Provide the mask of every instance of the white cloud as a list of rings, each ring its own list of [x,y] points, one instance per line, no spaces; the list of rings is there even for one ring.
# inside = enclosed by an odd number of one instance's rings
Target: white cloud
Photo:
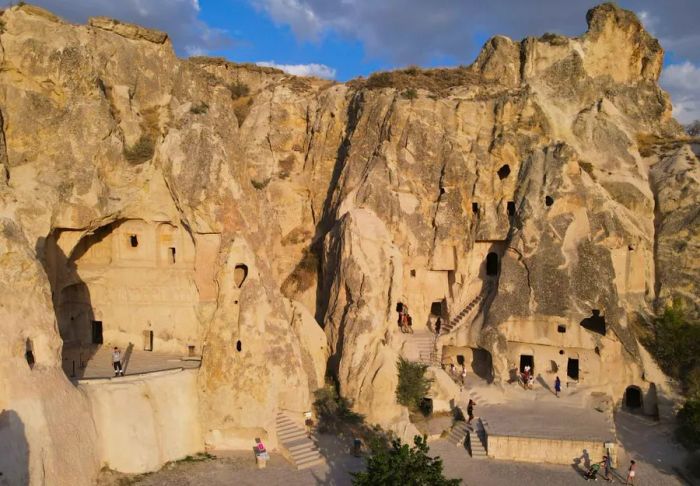
[[[279,64],[272,61],[256,62],[256,65],[260,66],[276,68],[293,75],[300,76],[310,76],[328,79],[333,79],[336,74],[336,69],[335,69],[323,64],[312,63],[308,64]]]
[[[700,119],[700,68],[689,61],[679,64],[673,64],[664,68],[661,75],[660,82],[661,86],[669,92],[672,100],[674,117],[682,123],[688,123],[692,121]]]

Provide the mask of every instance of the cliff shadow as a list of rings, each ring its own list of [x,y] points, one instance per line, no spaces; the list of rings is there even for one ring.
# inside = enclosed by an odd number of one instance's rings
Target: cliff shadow
[[[25,433],[25,426],[19,415],[13,410],[2,410],[0,413],[0,486],[25,486],[29,485],[29,445]]]

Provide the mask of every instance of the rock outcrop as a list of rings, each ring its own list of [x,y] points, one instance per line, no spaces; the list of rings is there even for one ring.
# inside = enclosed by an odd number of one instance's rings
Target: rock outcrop
[[[106,19],[92,19],[87,26],[71,25],[34,6],[11,7],[0,14],[0,323],[0,470],[12,481],[40,484],[49,476],[58,484],[89,484],[104,459],[89,400],[61,372],[61,350],[71,324],[65,313],[78,289],[90,298],[114,339],[130,339],[135,329],[153,329],[157,345],[186,352],[188,344],[203,355],[197,381],[202,434],[207,447],[248,447],[256,436],[274,446],[277,411],[307,411],[328,370],[358,412],[401,435],[411,433],[406,411],[395,402],[396,361],[411,342],[396,326],[396,303],[407,304],[417,330],[433,324],[436,314],[454,315],[489,283],[492,287],[479,318],[443,343],[490,355],[495,380],[506,380],[519,355],[540,354],[548,360],[575,359],[585,384],[603,389],[618,403],[627,384],[650,388],[631,323],[677,296],[699,311],[698,147],[687,144],[671,114],[669,98],[657,85],[664,52],[632,13],[606,3],[588,12],[589,32],[576,39],[551,34],[518,42],[501,36],[490,40],[469,68],[397,71],[341,84],[208,58],[177,59],[165,34]],[[141,271],[109,285],[139,290],[104,300],[99,279],[83,270],[138,261],[113,250],[137,236],[130,228],[142,228],[156,260],[138,263],[154,275],[169,261],[178,264],[165,279],[178,296],[135,285]],[[110,323],[109,313],[119,311],[129,323]],[[169,321],[167,310],[176,304],[185,309]],[[157,303],[159,315],[138,305]]]

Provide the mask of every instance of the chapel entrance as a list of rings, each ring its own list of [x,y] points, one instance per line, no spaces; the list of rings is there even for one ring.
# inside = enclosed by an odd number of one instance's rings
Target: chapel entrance
[[[532,355],[521,355],[520,358],[520,366],[519,368],[521,373],[524,373],[525,369],[525,365],[530,367],[530,372],[533,373],[534,371],[534,356]]]
[[[640,408],[642,405],[642,396],[641,389],[636,386],[629,386],[625,391],[625,397],[624,402],[626,407],[632,409]]]
[[[488,253],[486,261],[486,272],[487,276],[496,276],[498,273],[499,260],[497,254],[493,252]]]
[[[578,381],[579,377],[579,359],[569,358],[567,365],[567,376],[573,380]]]
[[[102,321],[98,321],[92,320],[92,344],[103,344],[103,328]]]

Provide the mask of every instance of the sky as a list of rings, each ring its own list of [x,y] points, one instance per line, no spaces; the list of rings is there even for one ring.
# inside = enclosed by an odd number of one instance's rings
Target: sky
[[[551,32],[578,36],[586,30],[585,12],[600,1],[592,0],[499,0],[487,2],[480,0],[30,0],[73,22],[85,23],[89,16],[103,15],[169,32],[178,56],[204,55],[221,56],[235,62],[250,62],[277,67],[296,75],[312,75],[343,81],[378,71],[413,65],[425,67],[467,65],[472,63],[486,39],[498,34],[517,39]],[[671,94],[675,117],[684,124],[700,117],[700,0],[618,0],[619,5],[637,13],[647,29],[659,39],[666,52],[661,84]]]

